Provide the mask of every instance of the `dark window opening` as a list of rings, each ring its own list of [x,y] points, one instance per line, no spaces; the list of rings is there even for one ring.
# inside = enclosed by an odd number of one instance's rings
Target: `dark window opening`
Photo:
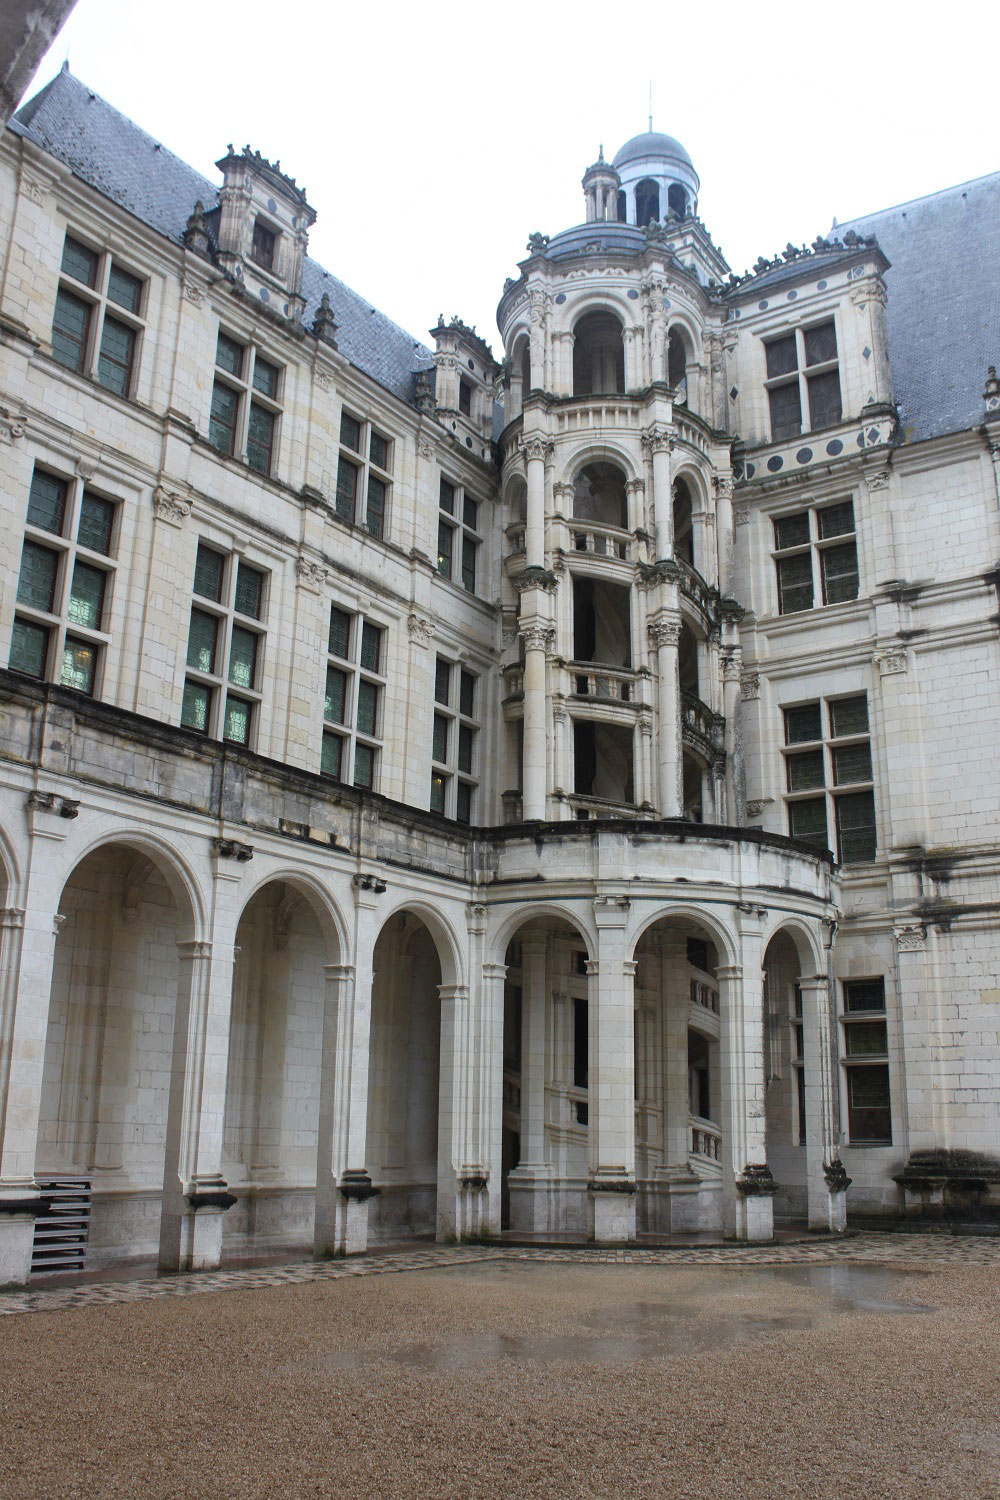
[[[459,412],[465,415],[471,416],[472,393],[472,388],[469,382],[464,379],[460,379],[459,384]]]
[[[623,670],[631,670],[630,600],[627,588],[584,577],[576,577],[573,582],[574,632],[574,660],[582,662],[593,662]]]
[[[613,313],[595,312],[584,315],[575,326],[573,358],[573,389],[576,396],[624,392],[624,353],[621,322]]]
[[[272,270],[274,265],[277,234],[259,219],[254,224],[251,257],[254,262],[266,270]]]
[[[637,185],[635,190],[636,212],[636,225],[641,228],[652,222],[659,220],[660,212],[659,185],[651,179],[645,179]]]
[[[589,1021],[587,1000],[574,998],[574,1039],[573,1080],[575,1088],[588,1089],[589,1063],[589,1040],[588,1031]]]
[[[614,803],[629,804],[634,802],[633,781],[633,734],[630,728],[577,719],[574,724],[574,789],[578,794]]]
[[[679,184],[675,183],[670,186],[667,197],[668,206],[680,219],[687,218],[689,211],[689,199],[686,190]]]

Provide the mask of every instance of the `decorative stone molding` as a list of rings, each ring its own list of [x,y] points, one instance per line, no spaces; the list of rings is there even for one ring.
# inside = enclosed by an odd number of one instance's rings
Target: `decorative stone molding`
[[[220,837],[216,837],[211,840],[211,848],[213,853],[217,858],[233,860],[240,863],[249,862],[254,856],[253,846],[236,840]]]
[[[676,429],[658,426],[644,432],[641,436],[641,443],[643,450],[651,454],[664,451],[668,453],[673,451],[676,435]]]
[[[413,611],[408,617],[407,624],[409,636],[417,645],[428,646],[434,638],[434,626],[432,621]]]
[[[190,514],[192,508],[191,501],[177,492],[168,490],[160,485],[153,490],[152,502],[156,518],[179,527]]]
[[[663,646],[678,646],[682,626],[680,617],[661,614],[647,623],[647,638],[651,647],[655,650]]]
[[[0,404],[0,442],[12,443],[24,437],[27,426],[27,416],[23,413],[16,413]]]
[[[463,1164],[457,1178],[462,1188],[472,1191],[485,1191],[489,1183],[489,1173],[485,1168],[472,1164]]]
[[[888,651],[874,656],[880,676],[884,676],[905,673],[907,669],[907,656],[905,651]]]
[[[54,793],[46,793],[35,790],[29,793],[25,805],[32,812],[54,812],[61,818],[69,820],[74,819],[79,815],[80,801],[65,798]]]
[[[520,631],[526,650],[542,650],[547,654],[554,648],[556,632],[554,625],[538,622],[524,625]]]
[[[519,594],[537,587],[549,592],[555,591],[558,586],[558,581],[554,572],[541,567],[527,567],[510,581]]]
[[[356,890],[367,891],[377,894],[383,894],[387,888],[387,882],[382,878],[369,874],[355,874],[352,878],[352,885]]]
[[[649,589],[661,583],[683,583],[685,576],[684,569],[673,559],[662,559],[653,563],[639,563],[637,583],[640,588]]]
[[[766,806],[770,804],[773,800],[772,798],[765,798],[761,799],[752,799],[747,801],[746,806],[746,813],[748,817],[758,817],[762,815]]]
[[[889,488],[889,470],[887,466],[883,466],[863,471],[863,481],[869,493],[883,491]]]
[[[47,185],[40,180],[23,172],[20,181],[20,187],[25,196],[32,202],[38,206],[44,206],[46,195]]]
[[[429,437],[422,437],[418,440],[417,449],[419,457],[427,461],[433,460],[436,450],[434,442]]]
[[[373,1184],[370,1174],[364,1169],[349,1169],[343,1173],[337,1189],[346,1200],[362,1203],[378,1195],[381,1190]]]
[[[746,701],[754,701],[759,699],[760,693],[760,680],[759,673],[755,671],[743,671],[740,680],[741,700]]]
[[[568,501],[572,502],[575,497],[575,488],[573,484],[560,482],[554,485],[552,491],[554,500],[557,502]]]
[[[239,1201],[237,1196],[230,1192],[225,1181],[220,1179],[219,1185],[211,1188],[199,1188],[190,1192],[185,1195],[186,1201],[194,1213],[208,1209],[217,1212],[225,1212]]]
[[[749,525],[751,518],[751,505],[743,503],[734,505],[733,516],[734,526],[744,526]]]
[[[742,690],[742,663],[740,650],[737,648],[722,654],[720,663],[724,682],[730,682],[735,681],[740,683]]]
[[[540,460],[544,462],[551,456],[554,446],[552,442],[547,439],[535,436],[529,437],[522,436],[519,440],[518,447],[528,461]]]
[[[205,299],[205,288],[198,282],[189,277],[185,277],[181,287],[182,299],[199,308],[203,306]]]
[[[325,584],[330,575],[327,567],[323,563],[310,558],[300,552],[295,562],[295,571],[297,580],[305,586],[317,591]]]
[[[552,703],[552,717],[554,722],[558,724],[563,724],[568,722],[569,716],[566,704],[562,699],[554,699]]]
[[[745,1197],[772,1196],[777,1192],[777,1185],[774,1181],[769,1167],[765,1164],[745,1164],[742,1172],[736,1179],[735,1185],[738,1193]]]
[[[823,1164],[823,1174],[830,1192],[835,1193],[846,1192],[852,1181],[840,1159]]]
[[[916,923],[909,925],[897,927],[894,933],[897,945],[897,949],[901,952],[910,952],[923,951],[926,945],[926,927],[922,924]]]

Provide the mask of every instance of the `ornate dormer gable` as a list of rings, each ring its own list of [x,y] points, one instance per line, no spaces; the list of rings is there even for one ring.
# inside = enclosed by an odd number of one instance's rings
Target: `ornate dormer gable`
[[[272,163],[248,146],[237,153],[230,144],[226,155],[216,163],[224,178],[219,195],[218,259],[229,273],[243,282],[249,292],[280,314],[293,318],[300,318],[305,304],[301,292],[303,268],[308,246],[308,232],[317,216],[307,201],[305,191],[280,170],[280,162]]]
[[[439,421],[480,458],[492,437],[493,411],[495,383],[500,370],[489,345],[456,315],[447,324],[441,314],[437,324],[430,332],[435,341],[435,394]]]

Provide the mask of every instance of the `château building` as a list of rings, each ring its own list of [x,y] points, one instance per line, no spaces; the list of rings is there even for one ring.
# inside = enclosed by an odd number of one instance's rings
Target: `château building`
[[[0,1283],[43,1269],[153,1254],[169,1269],[211,1267],[225,1252],[313,1243],[318,1254],[349,1252],[405,1235],[562,1237],[612,1242],[697,1231],[768,1240],[777,1218],[838,1232],[849,1218],[996,1214],[1000,1191],[997,783],[1000,514],[1000,317],[992,254],[1000,221],[1000,173],[839,228],[735,277],[698,215],[699,174],[678,141],[650,130],[584,172],[584,221],[555,235],[533,234],[497,309],[503,358],[459,318],[439,319],[425,348],[309,257],[310,197],[276,162],[229,145],[208,182],[63,70],[0,135]]]

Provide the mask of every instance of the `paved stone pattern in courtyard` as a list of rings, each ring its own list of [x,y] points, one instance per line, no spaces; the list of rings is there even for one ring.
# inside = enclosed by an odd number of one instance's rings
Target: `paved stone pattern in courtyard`
[[[648,1266],[719,1266],[730,1268],[856,1263],[904,1268],[945,1264],[1000,1265],[1000,1237],[977,1237],[943,1234],[866,1233],[842,1239],[820,1239],[771,1245],[658,1248],[636,1246],[617,1248],[492,1246],[435,1246],[317,1262],[311,1261],[172,1276],[0,1292],[0,1317],[117,1304],[159,1298],[322,1282],[344,1278],[422,1271],[498,1260],[548,1264]]]

